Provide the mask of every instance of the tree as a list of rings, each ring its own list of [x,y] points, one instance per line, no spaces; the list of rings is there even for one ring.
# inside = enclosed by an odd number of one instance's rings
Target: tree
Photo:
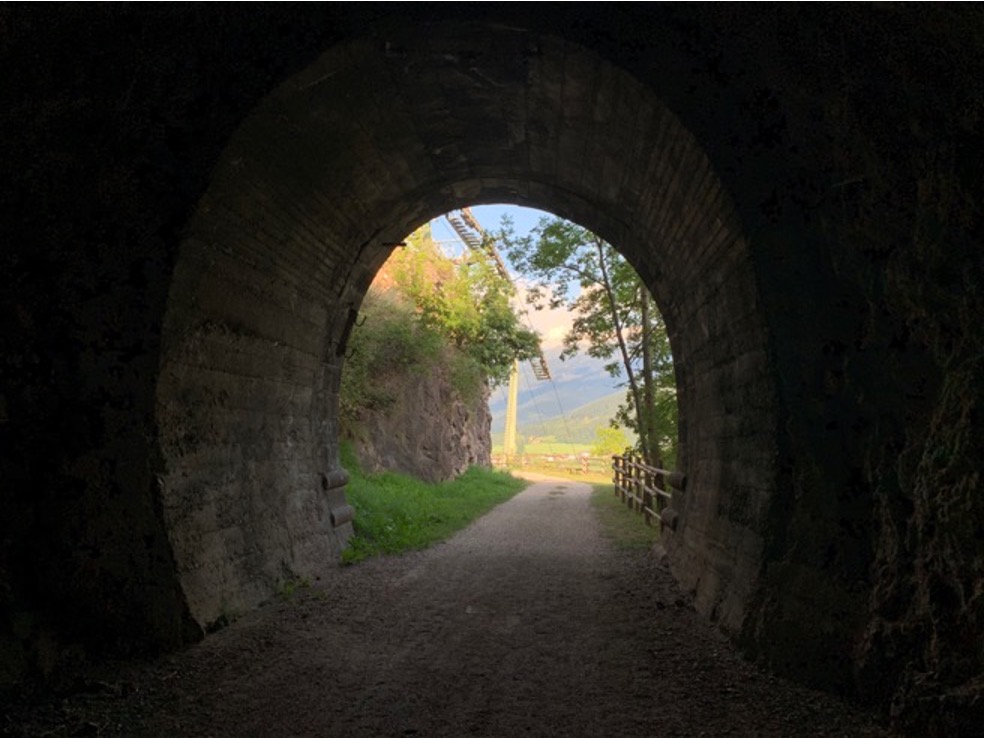
[[[665,326],[649,292],[635,271],[607,242],[584,228],[563,219],[543,217],[527,237],[517,237],[509,220],[505,218],[497,238],[505,244],[508,257],[518,270],[537,281],[528,291],[528,300],[536,309],[565,307],[574,314],[573,326],[565,337],[562,360],[584,350],[589,356],[607,360],[605,368],[614,377],[625,377],[627,396],[613,423],[622,423],[637,433],[639,450],[647,462],[656,466],[671,464],[675,455],[676,431],[675,387],[671,352]]]
[[[598,456],[610,456],[623,453],[629,446],[628,440],[622,428],[610,427],[597,427],[595,431],[596,440],[592,448],[592,453]]]
[[[394,278],[400,289],[415,305],[422,323],[444,335],[450,343],[473,361],[476,368],[494,384],[507,380],[514,359],[526,360],[539,355],[539,335],[522,327],[510,301],[516,293],[512,283],[500,275],[487,256],[480,252],[467,252],[461,260],[451,261],[440,252],[430,237],[429,228],[424,227],[409,238],[407,246],[392,256]]]
[[[360,308],[362,319],[349,338],[339,400],[340,413],[346,421],[357,421],[364,411],[384,408],[395,401],[390,389],[378,380],[381,368],[420,373],[432,371],[438,361],[447,369],[452,386],[462,399],[471,399],[483,391],[488,384],[507,380],[513,361],[539,355],[539,336],[523,328],[509,301],[514,292],[512,283],[500,276],[484,256],[476,253],[456,262],[445,257],[431,240],[429,227],[424,227],[407,238],[407,247],[394,253],[376,278]]]

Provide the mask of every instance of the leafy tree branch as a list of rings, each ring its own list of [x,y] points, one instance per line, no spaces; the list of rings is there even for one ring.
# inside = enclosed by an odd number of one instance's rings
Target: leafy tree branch
[[[668,466],[674,463],[676,439],[676,408],[673,366],[666,329],[649,292],[633,269],[610,244],[584,228],[563,219],[545,217],[527,237],[517,237],[508,218],[504,220],[498,238],[505,245],[508,257],[518,270],[536,281],[528,291],[528,300],[536,307],[566,307],[573,315],[572,327],[564,339],[562,360],[583,351],[593,357],[608,361],[604,367],[614,377],[625,377],[627,397],[612,423],[623,424],[636,432],[640,452],[648,462],[657,466]]]

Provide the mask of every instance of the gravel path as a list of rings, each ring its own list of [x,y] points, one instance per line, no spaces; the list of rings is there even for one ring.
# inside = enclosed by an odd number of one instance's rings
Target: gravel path
[[[449,541],[426,552],[371,561],[344,569],[331,581],[256,611],[183,653],[149,664],[119,664],[87,681],[88,690],[40,710],[12,712],[5,727],[9,735],[242,736],[565,736],[888,736],[868,716],[830,696],[807,690],[763,673],[740,659],[726,640],[694,612],[669,575],[650,554],[619,552],[602,536],[588,499],[592,489],[583,483],[539,481]]]

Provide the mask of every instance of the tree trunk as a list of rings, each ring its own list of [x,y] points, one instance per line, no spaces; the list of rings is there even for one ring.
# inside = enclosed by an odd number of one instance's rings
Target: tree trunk
[[[612,322],[636,410],[637,430],[641,447],[645,457],[650,446],[649,429],[642,421],[643,417],[640,413],[644,400],[635,371],[632,366],[630,353],[628,349],[621,320],[618,311],[618,306],[609,274],[604,251],[604,242],[595,236],[595,245],[597,249],[602,286],[605,292],[612,318]],[[645,461],[650,464],[649,459]]]
[[[637,423],[646,428],[645,436],[647,442],[643,449],[646,463],[662,469],[662,462],[656,426],[656,406],[655,370],[653,361],[651,336],[652,332],[649,295],[644,285],[640,285],[640,307],[642,328],[641,345],[643,364],[643,385],[644,407],[637,407]]]

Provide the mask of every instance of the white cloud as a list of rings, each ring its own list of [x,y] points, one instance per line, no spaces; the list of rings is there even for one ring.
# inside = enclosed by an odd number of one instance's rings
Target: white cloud
[[[563,344],[563,338],[570,330],[572,323],[572,315],[564,308],[552,309],[547,306],[540,310],[536,310],[526,304],[527,284],[524,280],[516,280],[517,296],[515,306],[524,324],[528,326],[531,324],[541,337],[541,347],[545,352],[560,349]],[[550,295],[549,289],[543,289],[548,302]],[[526,315],[522,315],[525,309]]]

